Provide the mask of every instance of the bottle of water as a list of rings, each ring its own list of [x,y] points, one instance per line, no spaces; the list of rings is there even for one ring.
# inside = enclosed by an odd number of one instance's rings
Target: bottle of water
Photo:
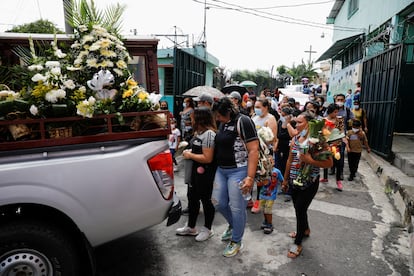
[[[241,192],[244,199],[248,201],[249,200],[251,199],[251,195],[250,192],[244,193],[243,193],[242,189],[241,191],[243,184],[244,186],[244,182],[243,180],[239,180],[238,182],[238,186]]]

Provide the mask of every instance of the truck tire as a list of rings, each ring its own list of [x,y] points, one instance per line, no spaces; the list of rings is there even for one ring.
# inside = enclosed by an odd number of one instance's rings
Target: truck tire
[[[57,228],[50,225],[39,222],[17,221],[0,226],[0,276],[7,275],[35,275],[50,276],[55,275],[59,276],[74,275],[80,275],[80,270],[79,260],[77,260],[77,250],[70,238]]]

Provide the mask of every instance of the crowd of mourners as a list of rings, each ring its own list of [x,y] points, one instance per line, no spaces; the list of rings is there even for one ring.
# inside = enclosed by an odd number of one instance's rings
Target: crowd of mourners
[[[182,212],[189,216],[186,225],[175,230],[177,235],[186,236],[194,236],[196,241],[206,241],[215,234],[212,228],[216,211],[224,217],[228,224],[227,228],[221,235],[221,240],[228,242],[222,256],[229,257],[236,256],[243,247],[243,238],[247,217],[247,210],[255,214],[263,213],[263,221],[260,227],[265,234],[271,234],[273,230],[272,211],[277,195],[283,195],[286,202],[293,201],[297,223],[296,230],[287,234],[294,240],[286,255],[290,258],[295,258],[302,253],[302,240],[310,235],[310,228],[307,211],[318,190],[319,183],[328,183],[328,173],[333,176],[338,191],[344,191],[344,161],[346,155],[350,173],[346,180],[353,181],[357,176],[358,165],[363,148],[370,152],[366,134],[368,130],[366,113],[360,104],[360,82],[353,93],[350,89],[346,94],[336,94],[333,103],[325,103],[325,97],[314,92],[309,93],[309,99],[303,107],[295,99],[284,95],[277,87],[273,90],[265,89],[257,95],[251,91],[241,94],[236,90],[219,99],[215,99],[208,94],[184,98],[178,126],[175,118],[171,114],[171,133],[168,139],[174,163],[174,171],[178,170],[176,156],[181,145],[186,148],[182,152],[184,167],[184,181],[187,186],[188,205]],[[323,159],[302,150],[302,145],[310,139],[309,122],[316,120],[323,120],[326,127],[337,130],[339,139],[327,145],[333,154]],[[295,185],[304,165],[310,166],[308,182],[302,186]],[[204,218],[204,225],[197,228],[196,223],[202,203]],[[161,109],[168,110],[168,104],[164,100],[161,104]],[[266,161],[271,162],[271,166],[266,166]],[[264,156],[271,158],[263,160]]]

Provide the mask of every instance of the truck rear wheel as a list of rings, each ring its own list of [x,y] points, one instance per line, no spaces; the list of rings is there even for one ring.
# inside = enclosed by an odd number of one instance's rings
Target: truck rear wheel
[[[40,275],[44,276],[61,275],[80,275],[79,270],[79,262],[77,259],[77,253],[75,243],[71,241],[70,237],[55,227],[37,222],[27,222],[19,221],[0,226],[0,275]]]

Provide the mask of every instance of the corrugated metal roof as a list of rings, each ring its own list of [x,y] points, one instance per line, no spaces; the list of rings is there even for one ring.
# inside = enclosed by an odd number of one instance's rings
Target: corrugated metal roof
[[[345,49],[351,44],[362,41],[363,33],[361,33],[356,35],[340,40],[337,41],[327,50],[315,61],[317,62],[329,59],[335,56]]]

